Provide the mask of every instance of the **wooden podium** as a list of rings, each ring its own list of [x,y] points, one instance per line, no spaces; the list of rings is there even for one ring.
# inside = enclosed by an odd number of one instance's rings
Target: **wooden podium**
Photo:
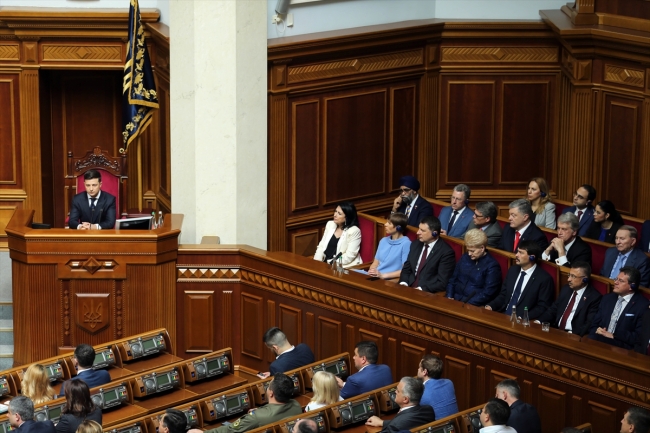
[[[93,345],[158,328],[167,328],[172,340],[172,348],[176,347],[176,281],[175,268],[182,215],[166,215],[164,227],[154,230],[112,230],[88,231],[61,229],[31,229],[34,211],[17,210],[6,227],[13,274],[12,286],[14,309],[14,365],[24,364],[55,355],[59,346],[75,346],[82,343]]]

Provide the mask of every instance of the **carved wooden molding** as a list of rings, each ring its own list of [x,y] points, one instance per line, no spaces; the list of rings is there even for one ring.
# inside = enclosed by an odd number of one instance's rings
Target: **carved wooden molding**
[[[239,269],[235,268],[205,268],[197,267],[195,268],[177,268],[177,281],[186,281],[197,282],[197,280],[209,282],[213,282],[216,280],[239,281]]]
[[[376,56],[355,58],[338,61],[302,66],[288,67],[288,82],[293,83],[341,76],[344,75],[351,75],[376,71],[387,70],[411,66],[422,65],[424,62],[422,49],[419,49],[410,51]]]
[[[558,50],[554,47],[452,47],[442,47],[442,62],[531,62],[535,63],[544,62],[558,62]]]
[[[61,45],[56,45],[42,44],[42,55],[43,61],[68,61],[75,60],[87,62],[100,61],[109,61],[121,63],[123,60],[122,51],[122,47],[117,45],[113,46]]]
[[[562,50],[562,65],[570,75],[573,80],[580,81],[591,81],[592,60],[578,60],[573,57],[567,50]]]
[[[19,47],[16,43],[15,45],[0,45],[0,60],[20,60],[19,51]]]
[[[605,76],[604,80],[608,82],[623,84],[635,87],[643,88],[645,79],[645,75],[643,70],[638,70],[607,64],[605,66]]]

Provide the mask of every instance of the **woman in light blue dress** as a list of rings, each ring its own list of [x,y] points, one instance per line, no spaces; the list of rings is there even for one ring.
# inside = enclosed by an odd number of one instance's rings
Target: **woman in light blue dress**
[[[368,272],[369,275],[383,279],[391,279],[399,277],[403,266],[407,259],[411,242],[408,237],[404,236],[407,226],[408,219],[404,213],[392,213],[385,225],[386,236],[380,242],[373,262]]]

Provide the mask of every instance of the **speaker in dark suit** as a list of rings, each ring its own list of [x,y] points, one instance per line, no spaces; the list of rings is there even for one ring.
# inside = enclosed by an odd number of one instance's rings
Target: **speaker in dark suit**
[[[631,226],[622,226],[617,233],[616,246],[607,249],[604,262],[599,275],[609,278],[615,277],[622,266],[630,266],[636,268],[640,273],[640,286],[647,287],[650,285],[650,258],[643,252],[635,247],[637,232],[635,228]],[[627,256],[624,261],[623,256]]]
[[[642,331],[642,320],[648,309],[650,302],[638,290],[640,274],[636,267],[624,266],[615,281],[613,292],[603,296],[597,313],[592,322],[589,337],[601,342],[628,349],[633,349],[638,343],[638,338]]]
[[[571,213],[565,213],[560,216],[557,221],[557,232],[558,236],[552,240],[542,256],[544,260],[555,262],[557,265],[570,267],[572,263],[578,261],[583,262],[592,263],[592,252],[591,247],[584,242],[578,235],[577,237],[579,223],[577,217]]]
[[[408,216],[408,225],[418,227],[423,218],[433,215],[433,208],[429,202],[418,194],[420,187],[420,183],[414,176],[403,176],[400,180],[400,195],[395,199],[391,213],[400,212]]]
[[[448,283],[455,269],[455,253],[439,236],[440,230],[440,221],[435,217],[431,216],[426,218],[419,224],[418,240],[411,243],[409,254],[401,272],[399,282],[400,284],[416,288],[432,293],[445,291]]]
[[[642,319],[641,330],[637,343],[635,347],[635,351],[646,355],[650,355],[650,307],[644,314]]]
[[[101,191],[101,174],[96,170],[88,170],[84,175],[84,183],[86,191],[78,194],[73,197],[68,224],[70,229],[97,229],[98,227],[102,229],[111,229],[115,226],[116,212],[116,201],[114,196],[106,192]]]
[[[511,315],[512,306],[516,307],[517,315],[521,317],[526,306],[527,307],[530,321],[537,319],[552,305],[554,293],[554,282],[550,275],[534,262],[542,255],[539,246],[533,241],[529,240],[520,242],[514,265],[509,268],[500,293],[495,299],[487,304],[485,308]]]
[[[535,225],[534,221],[533,212],[529,202],[524,199],[519,199],[510,203],[509,208],[509,218],[510,224],[505,226],[502,233],[500,246],[498,248],[502,250],[516,253],[516,248],[517,232],[521,233],[518,242],[526,240],[531,240],[538,244],[543,252],[548,246],[548,241],[545,234]]]

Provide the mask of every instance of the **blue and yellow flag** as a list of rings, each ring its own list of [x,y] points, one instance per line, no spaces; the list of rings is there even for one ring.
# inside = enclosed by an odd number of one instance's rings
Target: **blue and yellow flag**
[[[123,108],[123,120],[122,124],[123,146],[119,151],[126,154],[129,145],[138,135],[144,131],[151,121],[154,109],[159,108],[154,78],[145,41],[144,29],[142,25],[138,0],[130,0],[129,25],[129,39],[127,47],[126,61],[124,69],[122,110]]]

